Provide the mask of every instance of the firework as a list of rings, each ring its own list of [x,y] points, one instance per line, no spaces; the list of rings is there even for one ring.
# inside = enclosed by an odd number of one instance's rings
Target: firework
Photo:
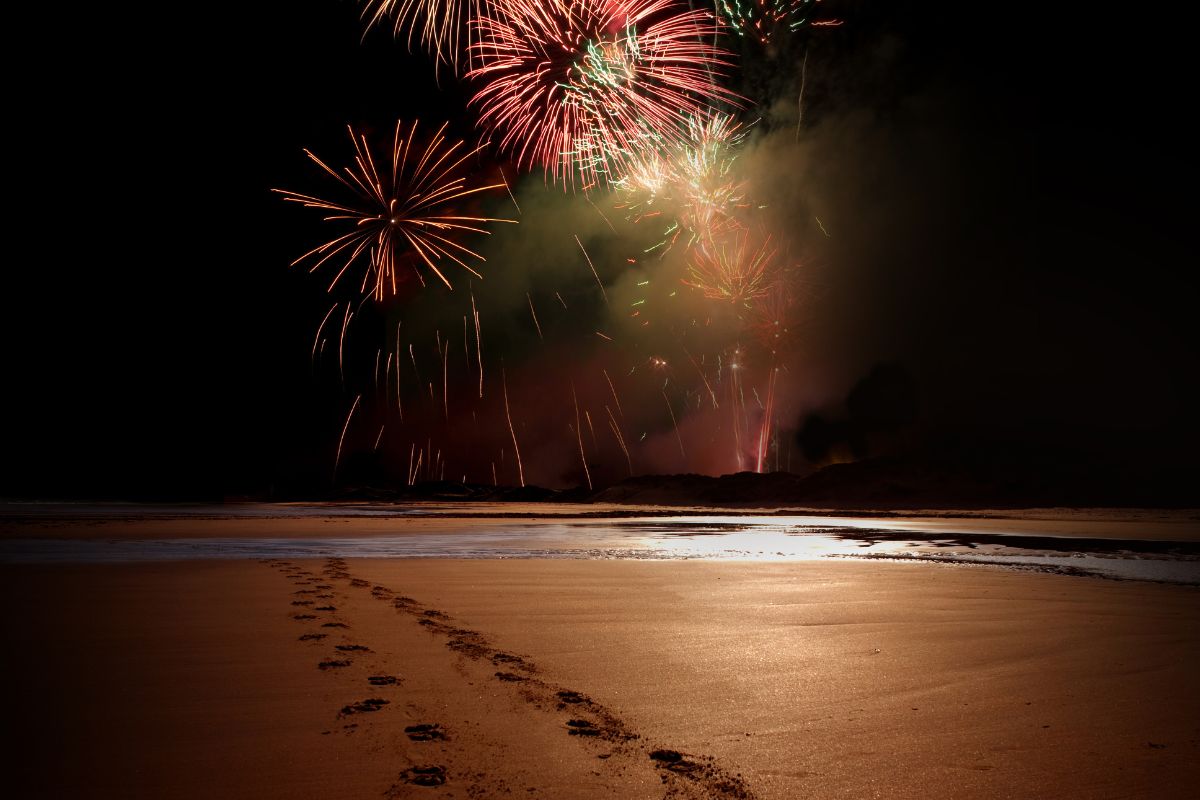
[[[623,177],[614,183],[618,198],[618,207],[623,208],[632,223],[657,218],[663,225],[663,239],[647,250],[663,255],[683,237],[685,246],[716,239],[737,227],[736,211],[745,205],[745,185],[733,176],[733,167],[745,135],[731,115],[717,114],[687,117],[679,137],[669,145],[629,159]]]
[[[328,289],[335,287],[354,263],[364,264],[359,290],[378,299],[396,292],[398,277],[405,266],[411,268],[423,285],[422,264],[450,288],[444,269],[452,263],[481,278],[467,260],[484,261],[483,257],[454,239],[464,234],[487,234],[483,224],[512,221],[454,214],[454,203],[464,198],[503,187],[504,183],[470,187],[461,173],[463,165],[483,147],[467,151],[463,143],[446,139],[444,125],[422,146],[416,144],[417,122],[407,129],[397,121],[390,153],[381,161],[373,155],[365,136],[348,129],[355,149],[354,165],[337,172],[307,149],[307,156],[338,182],[343,198],[327,199],[275,188],[286,200],[326,212],[325,220],[339,225],[344,232],[293,261],[293,265],[310,260],[313,272],[335,257],[341,264]]]
[[[744,204],[744,184],[731,176],[733,165],[744,137],[739,125],[729,115],[714,115],[707,118],[688,118],[688,135],[677,159],[676,172],[684,186],[684,208],[681,214],[681,222],[691,233],[693,242],[703,237],[711,239],[729,230],[735,224],[733,215],[736,208]]]
[[[843,24],[840,20],[822,15],[819,9],[821,0],[716,0],[716,7],[730,29],[740,37],[751,38],[765,45],[783,33],[797,30],[807,25],[814,27],[835,27]]]
[[[699,291],[708,299],[744,304],[753,301],[767,293],[778,252],[768,235],[758,241],[745,229],[741,229],[719,241],[694,249],[688,268],[688,277],[683,283]]]
[[[464,40],[470,29],[469,20],[481,16],[483,4],[480,0],[366,0],[362,14],[368,25],[390,25],[398,38],[406,31],[410,46],[415,38],[438,60],[457,68],[460,56],[465,51]]]
[[[674,0],[490,0],[490,13],[474,22],[477,42],[472,45],[475,66],[467,75],[482,84],[471,102],[481,108],[480,126],[498,136],[501,148],[512,153],[522,166],[540,166],[555,180],[573,184],[578,174],[585,188],[607,178],[624,154],[640,150],[648,142],[676,137],[684,119],[722,101],[737,103],[737,95],[713,82],[727,64],[727,54],[712,43],[721,24],[711,12],[682,10]]]
[[[750,303],[750,327],[757,338],[773,355],[784,351],[794,344],[794,334],[798,326],[796,298],[788,281],[783,277],[778,277],[766,287],[764,292]]]

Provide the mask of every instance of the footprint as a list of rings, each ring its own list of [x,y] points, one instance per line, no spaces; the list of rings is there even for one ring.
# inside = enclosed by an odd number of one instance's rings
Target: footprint
[[[340,622],[328,622],[322,624],[322,627],[329,628],[350,628],[347,624]],[[309,615],[305,618],[315,619],[315,616]]]
[[[533,667],[526,662],[523,658],[504,652],[497,652],[492,655],[492,663],[498,666],[503,664],[508,665],[531,672],[534,671]]]
[[[309,606],[313,605],[313,600],[295,600],[291,601],[291,605],[296,606]]]
[[[395,676],[390,676],[378,675],[368,677],[369,684],[373,686],[386,686],[395,685],[400,682],[401,679]]]
[[[578,692],[567,690],[557,692],[557,696],[561,704],[579,704],[589,702],[587,697]]]
[[[456,638],[450,640],[445,643],[446,647],[454,651],[476,660],[486,657],[490,649],[478,642],[462,638]]]
[[[347,667],[352,663],[348,660],[327,660],[319,663],[318,668],[322,670]]]
[[[438,723],[422,723],[405,727],[405,732],[410,740],[421,742],[439,740],[444,740],[447,738]]]
[[[343,652],[371,652],[369,648],[365,646],[356,644],[349,645],[337,645],[336,649]]]
[[[358,713],[366,713],[378,711],[384,706],[390,703],[389,701],[381,698],[369,698],[362,701],[344,706],[341,710],[339,716],[347,716]]]
[[[424,616],[445,620],[449,619],[449,616],[443,612],[433,609],[428,609],[423,611]]]
[[[300,636],[299,639],[301,641],[318,641],[326,638],[327,634],[315,633],[308,633]]]
[[[309,614],[296,614],[298,615],[293,615],[293,619],[298,620],[311,620],[316,618],[315,615]]]
[[[328,605],[324,606],[317,607],[313,610],[320,611],[335,611],[337,610],[336,606]]]
[[[579,719],[571,719],[566,723],[568,728],[568,734],[576,736],[581,736],[594,737],[600,735],[600,730],[590,721]]]
[[[401,775],[403,781],[410,784],[426,787],[434,787],[444,785],[446,781],[446,773],[444,767],[432,765],[430,766],[415,766],[404,771]]]
[[[700,765],[687,759],[677,751],[665,749],[659,749],[648,753],[651,760],[658,762],[658,766],[675,772],[684,773],[690,772],[700,768]]]
[[[494,674],[499,680],[507,682],[525,682],[529,679],[523,676],[508,672],[501,672],[499,671]]]
[[[351,585],[358,587],[365,587],[371,585],[367,581],[360,579],[355,578],[351,580]]]

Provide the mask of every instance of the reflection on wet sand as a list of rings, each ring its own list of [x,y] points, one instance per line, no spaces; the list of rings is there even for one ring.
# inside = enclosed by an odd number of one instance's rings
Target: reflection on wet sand
[[[717,559],[784,561],[848,558],[968,565],[988,565],[1086,576],[1200,585],[1200,541],[1046,535],[1044,520],[1006,519],[1005,533],[971,518],[948,525],[944,520],[815,516],[699,514],[695,515],[579,516],[459,518],[462,509],[342,507],[276,505],[196,508],[80,507],[53,515],[40,508],[14,534],[0,540],[0,563],[98,563],[245,558],[408,558]],[[94,525],[89,537],[37,536],[37,530],[57,523]],[[210,529],[250,518],[258,535],[222,536]],[[322,535],[310,526],[331,521],[342,523],[335,535]],[[158,520],[160,525],[187,524],[158,536],[143,529]],[[414,514],[431,518],[437,525],[406,525]],[[139,536],[123,536],[122,522],[143,527]]]

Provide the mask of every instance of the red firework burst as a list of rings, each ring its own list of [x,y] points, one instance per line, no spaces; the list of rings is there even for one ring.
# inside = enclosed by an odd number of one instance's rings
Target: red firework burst
[[[673,0],[493,0],[489,15],[475,21],[474,68],[467,75],[483,84],[471,102],[481,107],[480,125],[524,166],[541,166],[557,181],[573,183],[578,173],[585,189],[612,172],[627,154],[681,135],[688,116],[710,110],[714,102],[738,103],[739,96],[715,83],[729,54],[712,43],[722,24],[710,11],[685,11]]]
[[[694,249],[688,267],[688,277],[683,283],[700,291],[707,299],[745,304],[765,296],[774,277],[778,250],[769,236],[751,236],[749,230],[742,227],[717,242],[703,243]]]
[[[331,291],[354,262],[365,262],[360,289],[379,298],[395,293],[399,266],[407,260],[423,284],[419,267],[422,263],[449,287],[451,283],[442,270],[447,262],[456,264],[477,277],[482,277],[466,261],[484,258],[453,238],[463,233],[486,234],[483,223],[513,221],[453,214],[454,202],[473,194],[501,188],[504,184],[470,187],[461,173],[464,163],[481,148],[467,151],[461,141],[453,142],[444,137],[445,124],[423,146],[415,145],[417,122],[405,131],[401,122],[397,122],[390,152],[379,160],[373,155],[365,137],[348,129],[355,149],[354,165],[338,172],[306,149],[306,154],[340,185],[342,197],[327,199],[274,188],[285,200],[328,212],[324,220],[342,225],[345,232],[296,259],[293,264],[313,260],[312,272],[333,258],[345,258],[330,285]]]

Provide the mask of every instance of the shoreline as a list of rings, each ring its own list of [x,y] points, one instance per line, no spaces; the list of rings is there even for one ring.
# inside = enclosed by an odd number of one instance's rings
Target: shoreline
[[[241,537],[297,538],[441,532],[477,529],[501,524],[550,525],[576,520],[613,523],[692,518],[728,523],[759,517],[778,525],[795,519],[795,524],[850,526],[892,532],[919,531],[933,535],[1016,535],[1170,542],[1200,542],[1200,509],[1060,509],[921,511],[841,511],[647,506],[514,504],[432,503],[405,505],[358,503],[319,504],[179,505],[97,504],[8,504],[0,504],[0,538],[174,538]]]

